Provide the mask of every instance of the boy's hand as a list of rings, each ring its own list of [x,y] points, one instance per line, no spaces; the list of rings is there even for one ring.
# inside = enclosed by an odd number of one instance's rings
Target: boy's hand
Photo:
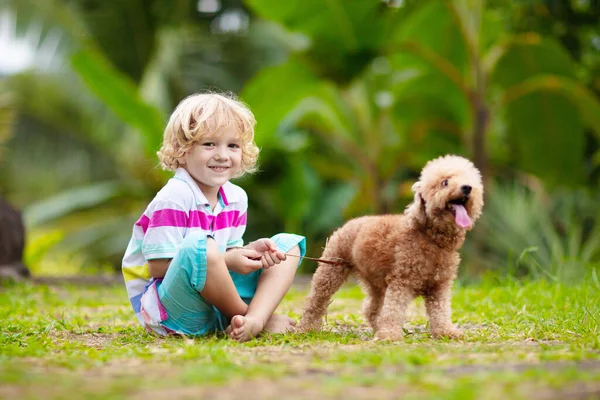
[[[235,249],[231,249],[226,252],[224,256],[226,265],[227,265],[228,269],[234,272],[245,275],[264,267],[261,260],[262,254],[251,249],[243,248],[237,248]]]
[[[245,248],[253,250],[262,254],[261,260],[263,268],[267,269],[274,265],[278,264],[287,259],[287,256],[277,248],[275,242],[267,238],[265,238],[252,242],[245,246]]]

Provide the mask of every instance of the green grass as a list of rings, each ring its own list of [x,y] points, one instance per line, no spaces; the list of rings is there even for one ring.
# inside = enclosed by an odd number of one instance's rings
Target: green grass
[[[326,330],[319,333],[263,336],[242,345],[217,335],[200,339],[158,338],[146,334],[135,322],[123,286],[47,286],[28,283],[5,286],[0,293],[0,398],[90,399],[151,398],[320,398],[497,399],[562,398],[574,395],[584,398],[600,395],[600,289],[594,281],[571,286],[542,281],[528,282],[490,279],[477,285],[454,288],[454,319],[465,332],[465,339],[458,341],[432,339],[428,333],[422,299],[412,304],[404,341],[397,343],[375,342],[360,312],[362,293],[356,285],[345,285],[329,307]],[[307,287],[294,287],[286,297],[279,311],[299,318]]]

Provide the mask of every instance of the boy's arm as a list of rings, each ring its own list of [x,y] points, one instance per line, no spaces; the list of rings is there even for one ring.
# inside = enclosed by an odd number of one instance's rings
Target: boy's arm
[[[159,279],[164,277],[172,258],[176,255],[179,244],[183,241],[189,217],[188,216],[189,212],[186,208],[171,200],[162,200],[158,201],[153,201],[151,209],[146,211],[148,220],[145,234],[142,243],[142,252],[148,263],[148,273],[154,278]]]
[[[148,267],[149,273],[153,278],[160,279],[164,278],[164,277],[172,259],[153,259],[148,261]]]

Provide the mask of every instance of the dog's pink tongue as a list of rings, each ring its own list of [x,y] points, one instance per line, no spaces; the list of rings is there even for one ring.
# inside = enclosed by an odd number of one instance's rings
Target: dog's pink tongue
[[[457,225],[462,228],[469,228],[471,225],[471,220],[467,213],[467,212],[464,206],[456,204],[451,204],[455,211],[455,220]]]

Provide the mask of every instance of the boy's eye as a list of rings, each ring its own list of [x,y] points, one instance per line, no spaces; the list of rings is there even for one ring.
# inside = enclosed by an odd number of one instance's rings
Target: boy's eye
[[[215,144],[212,142],[206,142],[202,144],[203,146],[208,147],[213,147]]]
[[[230,146],[228,147],[233,148],[240,148],[240,145],[236,143],[232,143],[228,145]]]

